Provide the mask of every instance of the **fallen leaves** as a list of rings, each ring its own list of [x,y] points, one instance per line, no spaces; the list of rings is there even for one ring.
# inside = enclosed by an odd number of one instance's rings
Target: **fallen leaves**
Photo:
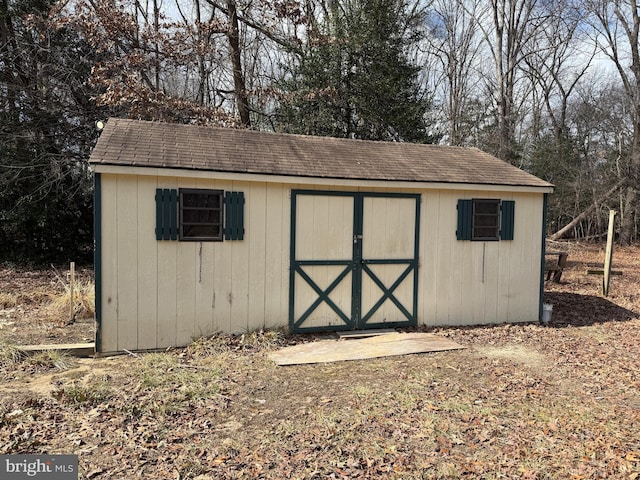
[[[640,461],[640,322],[633,310],[640,282],[625,266],[615,266],[626,271],[611,288],[617,297],[604,300],[597,296],[598,284],[588,284],[571,270],[562,275],[566,283],[549,286],[558,301],[568,300],[567,305],[555,304],[551,328],[534,324],[442,329],[440,333],[468,347],[463,351],[277,369],[267,360],[267,352],[276,344],[310,341],[310,337],[277,335],[267,332],[197,340],[189,348],[163,353],[93,360],[89,369],[54,374],[52,394],[28,392],[26,380],[45,375],[19,362],[9,371],[4,367],[0,389],[0,454],[49,452],[76,453],[80,459],[80,478],[101,479],[137,477],[177,479],[294,478],[511,478],[639,479]],[[640,258],[640,249],[628,252]]]

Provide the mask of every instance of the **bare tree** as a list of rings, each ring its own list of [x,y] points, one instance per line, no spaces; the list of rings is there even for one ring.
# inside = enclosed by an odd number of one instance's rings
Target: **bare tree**
[[[462,145],[468,138],[468,133],[464,128],[468,121],[467,109],[469,105],[476,64],[480,46],[477,19],[477,1],[463,2],[465,0],[436,0],[432,5],[431,21],[432,26],[429,38],[429,45],[441,65],[446,83],[445,101],[448,127],[448,142],[452,145]]]
[[[92,83],[104,89],[97,101],[101,104],[122,108],[131,117],[177,121],[211,122],[229,126],[239,124],[246,127],[251,125],[250,92],[244,74],[245,61],[257,62],[269,56],[261,52],[260,38],[264,37],[279,45],[289,45],[284,38],[275,33],[273,18],[259,17],[267,10],[254,8],[251,1],[242,7],[247,11],[242,15],[237,0],[205,0],[177,1],[174,9],[169,13],[159,0],[148,2],[135,1],[133,12],[126,4],[107,0],[78,0],[72,4],[76,11],[69,15],[70,6],[60,17],[60,22],[77,27],[90,44],[105,55],[105,61],[94,68]],[[245,55],[245,50],[251,50],[251,55]],[[260,81],[251,79],[254,86]]]
[[[640,197],[640,47],[639,43],[640,21],[639,5],[636,0],[592,0],[587,3],[592,19],[591,24],[596,44],[615,67],[629,103],[633,131],[628,162],[622,173],[627,179],[621,203],[621,228],[619,238],[620,243],[629,245],[635,234],[636,213]]]
[[[551,123],[556,143],[562,142],[567,132],[567,112],[569,99],[590,68],[596,50],[585,51],[585,39],[580,33],[580,27],[585,18],[581,10],[565,0],[554,0],[545,4],[546,20],[541,26],[535,44],[526,45],[528,52],[524,57],[527,72],[532,80],[539,88],[547,117]]]
[[[538,0],[491,0],[488,8],[480,14],[478,24],[482,32],[494,66],[494,75],[491,86],[497,112],[497,135],[495,153],[505,161],[516,163],[517,157],[515,148],[516,140],[516,120],[517,112],[516,85],[519,79],[519,73],[525,58],[533,50],[527,45],[533,45],[544,18],[539,15]]]

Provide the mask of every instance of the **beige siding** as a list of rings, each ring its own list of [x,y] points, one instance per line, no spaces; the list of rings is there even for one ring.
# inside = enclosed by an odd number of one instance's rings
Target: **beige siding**
[[[264,324],[266,328],[283,327],[288,321],[289,246],[290,240],[290,200],[288,194],[280,184],[266,184],[266,192],[264,213],[265,217],[265,290],[264,313]]]
[[[528,193],[516,194],[505,192],[459,191],[441,191],[426,192],[423,217],[426,223],[421,241],[421,249],[420,298],[420,318],[426,325],[462,325],[504,322],[533,321],[537,319],[539,304],[542,208],[542,196]],[[457,214],[456,206],[458,199],[483,198],[487,197],[515,201],[515,236],[513,241],[477,242],[456,240]]]
[[[137,343],[137,348],[142,349],[155,348],[158,340],[158,310],[159,306],[158,295],[159,261],[138,261],[136,266],[137,270],[137,296],[145,301],[138,302]],[[138,210],[137,215],[137,235],[143,236],[137,240],[137,258],[144,258],[150,253],[158,259],[159,242],[155,242],[155,209],[153,203],[149,203],[146,197],[148,191],[154,191],[157,185],[156,179],[151,177],[137,177],[137,185],[131,186],[137,197]],[[148,241],[147,237],[151,237],[152,241]]]
[[[117,177],[113,175],[103,174],[101,182],[102,207],[101,214],[101,252],[102,278],[95,281],[100,283],[102,293],[101,322],[99,334],[101,351],[118,351],[118,309],[117,305],[118,297],[118,229],[117,202]]]
[[[182,177],[102,173],[102,279],[101,351],[109,352],[127,349],[148,349],[187,344],[193,338],[218,331],[237,332],[288,325],[289,312],[289,282],[291,202],[290,191],[295,188],[327,190],[327,186],[209,178],[206,176]],[[430,325],[449,325],[537,320],[539,301],[542,195],[529,192],[474,191],[468,190],[385,189],[368,186],[361,191],[384,191],[421,194],[418,300],[418,322]],[[210,188],[245,192],[245,239],[241,241],[203,242],[156,241],[155,236],[155,188]],[[352,197],[299,196],[297,244],[298,259],[350,259],[352,244],[353,204]],[[414,200],[367,197],[364,238],[375,239],[364,244],[370,258],[391,258],[412,257]],[[456,240],[457,199],[481,197],[515,200],[515,237],[514,241],[474,242]],[[330,296],[345,312],[351,312],[351,273]],[[308,286],[296,282],[296,315],[301,313],[318,297]],[[322,289],[336,276],[340,267],[309,267],[309,273]],[[401,303],[411,310],[413,279],[411,274],[395,292]],[[307,326],[324,326],[336,319],[329,307],[321,306]],[[363,300],[366,308],[379,299],[379,289],[370,281],[363,281]],[[402,271],[400,266],[376,266],[376,272],[385,283]],[[387,301],[375,322],[397,315],[397,307]],[[350,186],[339,186],[335,190],[358,191]]]
[[[125,349],[149,349],[188,344],[193,338],[218,331],[239,332],[260,328],[286,325],[288,302],[289,189],[266,184],[165,177],[114,175],[102,174],[102,253],[103,275],[101,281],[103,307],[101,333],[101,351],[107,352]],[[245,211],[245,237],[244,241],[197,242],[157,241],[155,237],[155,188],[212,188],[244,192],[246,200]],[[274,206],[267,217],[268,204]]]

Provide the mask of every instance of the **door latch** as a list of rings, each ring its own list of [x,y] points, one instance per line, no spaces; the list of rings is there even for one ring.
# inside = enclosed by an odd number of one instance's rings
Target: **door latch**
[[[358,242],[358,240],[362,240],[363,239],[363,235],[356,235],[358,234],[354,235],[354,244]]]

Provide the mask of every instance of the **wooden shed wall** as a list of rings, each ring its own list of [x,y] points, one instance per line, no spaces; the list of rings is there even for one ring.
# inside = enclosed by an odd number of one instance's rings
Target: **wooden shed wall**
[[[498,192],[440,190],[427,193],[421,236],[425,242],[421,245],[420,302],[420,314],[421,322],[428,325],[464,325],[509,322],[534,321],[538,318],[542,245],[543,194]],[[496,198],[515,201],[514,241],[456,241],[456,203],[460,198]]]
[[[290,191],[294,188],[329,190],[405,192],[421,194],[420,268],[418,291],[418,321],[428,325],[456,325],[537,320],[539,304],[542,208],[542,194],[475,191],[362,188],[194,178],[101,173],[101,255],[102,261],[100,351],[111,352],[126,349],[149,349],[188,344],[193,338],[218,331],[236,332],[287,325],[289,302]],[[241,241],[207,242],[158,241],[155,237],[155,188],[206,188],[242,191],[245,195],[245,238]],[[497,198],[516,201],[514,241],[476,242],[456,240],[456,203],[459,198]]]
[[[102,235],[101,244],[103,276],[101,280],[102,300],[100,348],[103,352],[118,351],[124,349],[148,349],[187,344],[194,338],[219,331],[230,332],[282,325],[287,323],[288,289],[289,200],[281,185],[167,177],[102,174]],[[246,235],[244,241],[199,242],[157,241],[155,237],[155,188],[210,188],[245,192]]]

